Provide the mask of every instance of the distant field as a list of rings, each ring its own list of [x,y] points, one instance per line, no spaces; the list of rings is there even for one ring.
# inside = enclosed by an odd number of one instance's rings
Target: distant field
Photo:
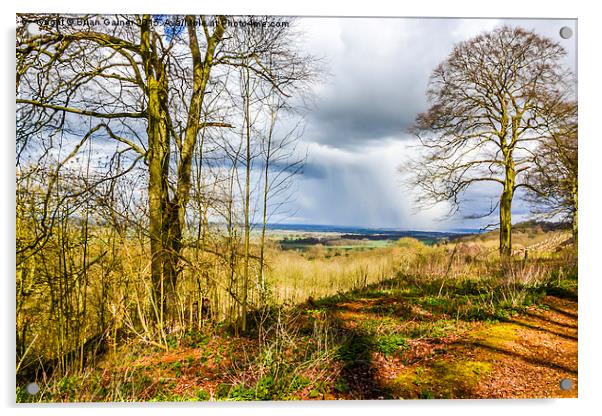
[[[268,238],[284,250],[294,250],[304,252],[316,247],[322,248],[329,251],[342,250],[346,251],[353,250],[367,250],[394,246],[400,238],[411,237],[416,239],[427,245],[431,245],[440,242],[469,236],[469,233],[413,231],[340,227],[302,226],[286,226],[284,230],[272,226],[268,231]]]
[[[294,250],[305,251],[313,247],[320,246],[327,250],[345,250],[368,249],[381,248],[395,245],[395,240],[369,240],[365,239],[359,240],[333,239],[322,242],[318,241],[312,241],[305,238],[301,238],[299,239],[280,240],[279,243],[281,248],[285,250]]]

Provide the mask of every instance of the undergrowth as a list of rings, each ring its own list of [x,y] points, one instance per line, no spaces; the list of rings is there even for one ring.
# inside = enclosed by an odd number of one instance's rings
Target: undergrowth
[[[453,334],[461,334],[474,323],[492,324],[508,321],[529,307],[541,305],[545,296],[550,294],[573,299],[577,298],[577,263],[563,253],[547,258],[513,262],[501,268],[498,261],[450,255],[444,248],[424,246],[413,241],[402,241],[396,249],[403,253],[394,262],[401,265],[392,277],[290,307],[274,304],[253,313],[249,333],[237,337],[224,326],[211,326],[201,330],[188,330],[170,335],[167,339],[169,350],[165,351],[131,339],[92,368],[39,377],[40,392],[35,395],[28,394],[22,382],[16,389],[16,402],[114,401],[295,400],[299,399],[354,398],[356,382],[348,375],[357,363],[370,363],[379,356],[386,360],[401,359],[407,362],[411,344],[419,340],[442,340]],[[467,376],[464,388],[474,381],[474,374],[490,372],[490,365],[474,362],[466,367],[456,363],[452,370],[436,366],[420,374],[415,373],[399,376],[396,382],[407,394],[426,398],[441,397],[457,397],[462,392],[453,386],[450,380],[459,375]]]

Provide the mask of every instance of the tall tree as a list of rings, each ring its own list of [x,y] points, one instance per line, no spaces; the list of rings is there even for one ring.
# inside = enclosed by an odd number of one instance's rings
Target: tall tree
[[[411,164],[411,183],[422,191],[417,201],[426,206],[446,201],[451,204],[450,214],[459,211],[465,192],[476,183],[486,182],[498,185],[500,192],[499,201],[487,215],[499,208],[499,250],[502,257],[509,257],[512,249],[512,229],[511,212],[513,199],[517,189],[526,185],[524,175],[533,165],[533,148],[546,137],[551,120],[544,115],[552,103],[566,100],[572,93],[569,71],[561,64],[566,52],[560,45],[547,38],[523,29],[504,26],[457,44],[447,59],[436,68],[430,78],[427,96],[432,105],[427,111],[419,115],[412,129],[421,142],[424,152],[418,160]]]
[[[195,16],[187,16],[185,20],[189,28],[187,39],[178,39],[173,35],[169,41],[158,30],[151,15],[118,17],[126,26],[85,26],[84,29],[64,27],[48,18],[39,35],[18,37],[17,53],[18,61],[17,77],[18,93],[17,103],[22,114],[29,112],[41,113],[40,118],[56,118],[67,119],[67,115],[76,116],[69,121],[75,124],[83,117],[93,118],[95,126],[84,136],[87,140],[95,133],[104,132],[104,136],[121,142],[143,157],[148,167],[149,230],[151,252],[151,275],[158,323],[162,323],[177,283],[177,260],[181,249],[182,223],[189,196],[192,151],[195,147],[199,130],[210,125],[223,126],[225,123],[206,123],[199,116],[218,44],[223,40],[225,17],[218,17],[213,32],[205,17],[200,18],[201,25],[197,25]],[[171,85],[178,76],[175,64],[177,58],[190,60],[191,83],[188,90],[179,90],[187,110],[184,114],[174,114],[174,89]],[[174,159],[173,140],[178,151],[175,186],[170,183],[170,165]],[[129,119],[143,120],[137,131],[128,126]],[[179,131],[173,122],[181,117],[186,119],[185,127]],[[199,26],[203,28],[205,39],[201,47],[196,34]],[[41,76],[49,81],[45,85],[31,85],[32,81]],[[93,21],[96,16],[86,16],[87,21]],[[22,16],[25,24],[29,17]]]

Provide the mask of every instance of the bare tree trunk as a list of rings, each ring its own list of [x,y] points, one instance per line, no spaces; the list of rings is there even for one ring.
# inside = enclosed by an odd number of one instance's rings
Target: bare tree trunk
[[[245,184],[244,211],[244,251],[243,286],[242,302],[241,331],[246,333],[247,327],[248,291],[249,271],[250,230],[250,185],[251,155],[251,134],[250,99],[250,79],[248,66],[246,67],[244,83],[244,110],[246,149]]]
[[[572,190],[572,194],[573,204],[574,208],[572,218],[572,228],[573,236],[575,247],[579,246],[578,245],[578,196],[576,179],[573,184]]]
[[[187,16],[191,52],[193,63],[193,87],[184,139],[182,143],[179,163],[177,167],[177,185],[173,200],[170,200],[168,188],[170,153],[170,133],[167,125],[168,115],[166,98],[168,94],[165,63],[157,55],[149,24],[151,16],[144,16],[141,32],[141,47],[148,88],[148,140],[149,144],[148,159],[150,174],[149,189],[150,226],[152,263],[151,270],[154,292],[155,304],[159,310],[159,320],[162,324],[165,319],[172,320],[176,315],[175,307],[177,282],[179,272],[178,265],[182,247],[182,232],[185,222],[186,209],[190,198],[192,161],[199,131],[205,124],[200,120],[204,94],[212,66],[215,50],[224,33],[224,19],[220,18],[213,35],[207,38],[207,48],[204,58],[201,54],[193,16]]]
[[[161,70],[162,63],[158,62],[155,51],[153,38],[151,40],[150,16],[144,16],[141,28],[141,50],[147,83],[148,91],[148,153],[147,157],[149,168],[149,227],[151,254],[151,277],[153,289],[153,305],[155,309],[154,314],[161,330],[163,326],[165,311],[165,295],[164,266],[166,262],[165,240],[166,240],[164,217],[169,200],[167,185],[167,180],[169,157],[169,145],[166,122],[166,115],[163,109],[162,98],[166,92],[166,81]]]
[[[507,162],[506,169],[506,174],[503,191],[500,200],[500,245],[499,247],[501,259],[507,259],[511,256],[512,250],[512,233],[511,210],[514,190],[515,174],[514,163],[511,160]]]
[[[269,130],[266,137],[265,162],[264,171],[263,208],[263,212],[261,236],[260,244],[259,285],[261,293],[261,301],[265,302],[266,289],[265,272],[265,245],[268,214],[268,198],[270,191],[270,181],[269,172],[272,154],[273,135],[277,117],[278,107],[271,109],[271,120]]]
[[[265,160],[264,179],[263,202],[263,213],[260,245],[259,286],[261,293],[262,302],[265,301],[265,292],[266,288],[265,275],[265,242],[267,223],[268,197],[269,189],[269,173],[271,145],[272,144],[271,135],[271,131],[268,140]]]

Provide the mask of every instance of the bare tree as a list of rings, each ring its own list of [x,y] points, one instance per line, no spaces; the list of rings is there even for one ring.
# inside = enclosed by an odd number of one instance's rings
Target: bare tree
[[[268,160],[262,175],[259,171],[257,159],[265,156],[263,147],[265,136],[271,137],[276,122],[278,109],[274,112],[271,102],[280,102],[279,109],[291,107],[290,100],[292,95],[303,95],[306,87],[315,77],[313,58],[297,54],[291,47],[291,38],[282,30],[268,30],[263,26],[250,25],[235,34],[236,41],[247,46],[238,49],[246,50],[255,48],[258,42],[269,42],[270,48],[262,51],[261,70],[257,70],[252,63],[257,60],[257,55],[239,56],[240,64],[232,65],[240,70],[236,73],[239,83],[239,98],[241,126],[238,147],[225,146],[234,169],[233,174],[239,190],[242,213],[242,263],[241,284],[236,298],[240,306],[240,328],[244,333],[247,329],[247,315],[253,301],[251,280],[257,256],[253,252],[254,245],[251,240],[251,233],[254,227],[254,220],[260,195],[258,188],[262,180],[261,176],[269,175],[270,164],[269,160],[282,151],[282,143],[278,146],[281,150],[272,149],[268,151]],[[259,269],[263,272],[263,244],[265,240],[265,224],[264,224],[260,247]],[[245,169],[241,176],[238,171],[238,167]],[[270,189],[264,196],[265,206]],[[230,199],[234,200],[231,186]],[[233,216],[229,215],[229,224]]]
[[[157,321],[162,329],[164,320],[173,318],[176,286],[182,266],[183,237],[192,184],[192,165],[199,137],[206,129],[234,126],[219,115],[213,120],[204,119],[205,96],[211,79],[219,76],[218,67],[237,67],[270,84],[275,92],[288,96],[294,83],[308,72],[308,60],[291,48],[288,25],[249,24],[243,29],[229,25],[226,17],[184,16],[177,19],[186,30],[165,29],[160,16],[119,16],[108,19],[110,24],[91,24],[79,26],[61,26],[59,16],[21,15],[17,39],[17,84],[18,150],[32,149],[32,141],[47,143],[46,149],[53,149],[52,139],[55,134],[68,135],[73,145],[68,158],[74,157],[88,140],[113,141],[120,144],[120,151],[133,166],[144,160],[148,181],[148,234],[151,250],[151,270],[153,301],[158,311]],[[38,22],[39,34],[26,33],[27,23]],[[105,16],[81,16],[85,22],[103,21]],[[44,242],[42,238],[34,243],[38,246]],[[111,19],[120,24],[111,24]]]
[[[427,95],[432,105],[426,112],[419,115],[411,131],[420,139],[424,152],[420,159],[409,165],[412,172],[411,184],[422,191],[417,201],[422,205],[430,205],[445,201],[451,204],[450,215],[459,210],[465,192],[474,184],[484,182],[496,184],[500,190],[499,201],[486,216],[499,209],[500,242],[499,248],[502,258],[511,255],[512,239],[511,207],[516,190],[525,185],[524,175],[533,165],[534,147],[546,137],[551,120],[545,117],[545,111],[556,103],[564,101],[572,94],[571,73],[560,63],[566,52],[560,45],[547,38],[523,29],[504,26],[456,45],[448,58],[435,69],[430,79]]]
[[[268,116],[267,125],[261,139],[261,155],[263,165],[261,199],[261,231],[259,245],[259,259],[258,286],[261,294],[262,302],[265,302],[266,290],[266,234],[269,221],[274,214],[284,214],[288,200],[295,175],[301,173],[305,160],[304,156],[297,153],[297,144],[302,133],[301,123],[296,123],[290,130],[283,132],[278,131],[278,124],[283,115],[287,110],[286,102],[276,97],[267,104],[267,112]]]
[[[528,191],[526,198],[532,205],[535,214],[546,217],[559,217],[571,221],[574,240],[577,244],[578,230],[578,138],[577,105],[575,101],[574,102],[560,103],[549,109],[549,116],[554,127],[550,129],[548,136],[541,141],[534,152],[534,166],[529,171],[526,177],[526,187]]]

